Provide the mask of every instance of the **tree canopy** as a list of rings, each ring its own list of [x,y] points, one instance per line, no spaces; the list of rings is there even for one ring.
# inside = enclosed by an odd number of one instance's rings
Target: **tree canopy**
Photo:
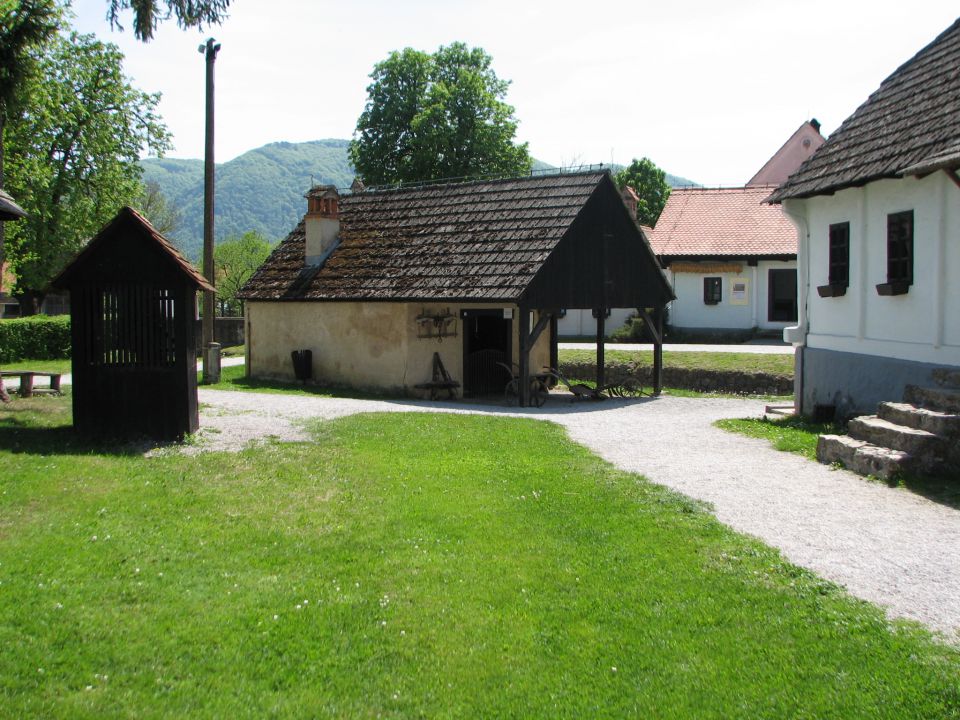
[[[133,12],[133,29],[136,38],[145,42],[151,40],[156,29],[161,21],[174,17],[180,28],[201,27],[211,24],[220,24],[225,18],[231,0],[108,0],[108,19],[112,27],[123,30],[120,20],[121,13],[131,8]]]
[[[464,43],[454,43],[429,54],[409,48],[391,53],[388,58],[375,66],[365,108],[359,119],[350,149],[351,160],[365,182],[370,185],[489,175],[516,175],[529,173],[532,163],[526,144],[514,144],[518,122],[514,116],[514,108],[504,101],[510,82],[498,78],[492,68],[492,57],[480,48],[468,48]]]
[[[666,179],[666,174],[649,159],[645,157],[640,160],[633,159],[629,166],[617,173],[614,179],[618,188],[622,190],[626,186],[632,187],[639,197],[637,211],[637,219],[641,224],[653,227],[662,211],[671,192],[671,188]]]
[[[242,236],[228,238],[216,246],[214,252],[214,263],[216,275],[217,298],[220,315],[242,314],[244,304],[236,296],[255,270],[266,260],[272,249],[271,245],[259,232],[245,232]]]
[[[17,114],[8,117],[4,138],[8,146],[7,187],[28,213],[28,219],[7,226],[7,251],[17,277],[17,294],[25,298],[24,313],[33,311],[48,282],[77,250],[125,204],[133,204],[142,190],[138,160],[142,148],[161,154],[169,147],[169,134],[156,112],[159,97],[135,89],[122,72],[123,56],[116,46],[98,41],[94,36],[72,33],[69,37],[55,36],[41,48],[35,48],[37,72],[22,84]]]

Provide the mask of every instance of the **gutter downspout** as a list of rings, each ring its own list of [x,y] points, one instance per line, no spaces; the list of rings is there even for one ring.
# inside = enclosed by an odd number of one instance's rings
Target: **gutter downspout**
[[[784,213],[797,230],[798,286],[798,321],[796,326],[786,327],[783,332],[783,339],[795,347],[794,409],[799,414],[803,413],[803,401],[804,379],[803,355],[808,333],[808,300],[810,291],[809,268],[809,227],[806,214],[806,208],[804,202],[787,199],[782,202],[782,209]]]

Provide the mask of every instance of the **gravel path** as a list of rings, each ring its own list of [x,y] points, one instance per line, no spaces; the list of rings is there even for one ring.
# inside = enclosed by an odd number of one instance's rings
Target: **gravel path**
[[[885,607],[891,616],[917,620],[960,643],[960,512],[910,493],[772,449],[766,441],[748,438],[711,427],[719,418],[760,416],[764,404],[757,400],[674,398],[573,404],[553,398],[544,408],[520,410],[477,405],[407,401],[352,400],[201,390],[202,415],[200,442],[187,451],[236,450],[252,440],[269,436],[285,440],[308,440],[300,425],[304,419],[338,417],[361,412],[431,411],[525,416],[554,421],[566,427],[571,437],[621,469],[641,473],[653,481],[712,504],[717,517],[726,524],[778,548],[792,561],[846,587],[852,594]]]

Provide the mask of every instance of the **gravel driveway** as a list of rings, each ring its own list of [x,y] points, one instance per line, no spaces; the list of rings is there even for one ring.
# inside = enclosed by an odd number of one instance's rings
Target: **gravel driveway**
[[[724,523],[780,549],[789,560],[846,587],[852,594],[887,608],[890,616],[914,619],[944,633],[951,642],[960,642],[960,511],[927,500],[922,497],[772,449],[767,442],[722,431],[711,426],[719,418],[760,416],[764,403],[755,400],[660,397],[656,399],[573,404],[554,397],[542,409],[509,410],[501,407],[437,402],[336,399],[200,390],[202,404],[200,442],[189,451],[240,449],[248,442],[270,436],[288,440],[308,440],[299,423],[308,418],[334,418],[361,412],[432,411],[527,416],[556,422],[566,427],[571,437],[621,469],[641,473],[655,482],[712,504],[717,517]]]

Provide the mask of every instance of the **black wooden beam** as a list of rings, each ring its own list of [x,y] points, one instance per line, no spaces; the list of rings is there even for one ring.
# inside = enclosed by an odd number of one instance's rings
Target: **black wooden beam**
[[[658,328],[655,319],[650,314],[646,308],[638,308],[638,311],[644,321],[645,328],[647,329],[654,343],[662,343],[662,335]]]
[[[551,311],[550,322],[550,357],[549,355],[550,368],[555,371],[559,369],[558,336],[558,313]]]
[[[596,377],[597,391],[599,393],[605,384],[605,347],[604,343],[605,331],[605,322],[606,308],[602,307],[597,310],[596,343],[596,359],[597,373]]]
[[[664,309],[662,306],[654,309],[654,322],[650,325],[651,333],[654,337],[654,346],[653,389],[654,395],[659,395],[662,390],[663,358],[663,323]],[[655,334],[653,331],[655,327]]]
[[[530,309],[525,305],[521,304],[518,311],[519,359],[519,382],[518,394],[520,407],[526,407],[529,403],[530,370],[529,365],[529,357],[530,347],[528,330],[530,317]]]
[[[533,347],[544,329],[549,325],[551,318],[555,314],[551,311],[541,311],[539,319],[536,325],[531,332],[528,339],[528,349]]]

